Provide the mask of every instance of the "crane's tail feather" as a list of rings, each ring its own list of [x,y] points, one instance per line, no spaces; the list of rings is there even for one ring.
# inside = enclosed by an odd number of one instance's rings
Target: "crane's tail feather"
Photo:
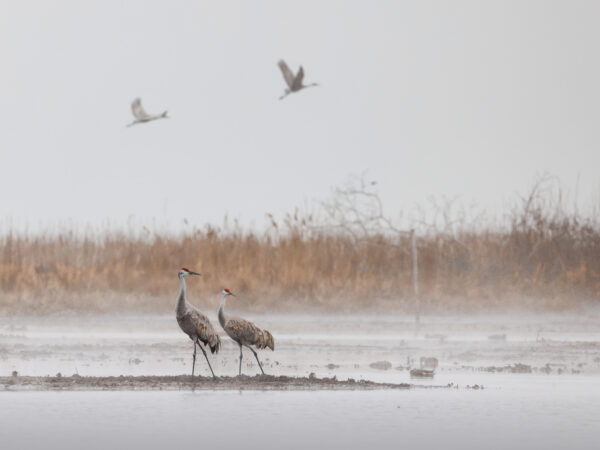
[[[209,346],[212,354],[218,353],[220,349],[221,345],[221,341],[219,336],[215,333],[210,336],[210,337],[207,343]]]
[[[275,348],[274,339],[272,335],[269,331],[265,330],[261,330],[258,336],[257,342],[256,345],[259,349],[270,348],[272,351]]]

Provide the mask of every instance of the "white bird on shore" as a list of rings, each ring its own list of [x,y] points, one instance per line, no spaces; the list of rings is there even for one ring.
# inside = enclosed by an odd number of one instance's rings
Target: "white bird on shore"
[[[314,86],[318,86],[318,83],[312,83],[308,85],[303,85],[304,71],[302,65],[295,76],[283,60],[278,61],[278,65],[283,75],[285,81],[288,87],[285,92],[279,99],[280,100],[284,98],[292,92],[296,92],[302,89]]]
[[[161,114],[157,115],[149,115],[143,108],[141,104],[141,100],[138,96],[131,104],[132,113],[135,119],[132,123],[128,124],[127,127],[130,127],[134,125],[139,123],[143,123],[163,118],[167,118],[167,111],[165,111]]]
[[[188,335],[194,344],[192,376],[193,378],[196,358],[196,346],[200,347],[205,357],[213,377],[216,378],[202,344],[208,346],[213,354],[219,351],[221,344],[220,338],[214,329],[208,318],[204,315],[195,307],[186,301],[186,288],[185,277],[189,275],[201,275],[186,268],[183,268],[177,273],[180,280],[180,290],[176,306],[176,319],[182,331]]]
[[[236,317],[229,317],[225,315],[224,309],[227,296],[236,296],[228,289],[222,290],[222,299],[218,313],[218,318],[221,325],[230,338],[234,340],[239,346],[240,350],[239,375],[241,375],[242,353],[242,345],[251,350],[257,361],[263,375],[265,374],[261,364],[258,358],[257,354],[251,346],[254,345],[259,349],[263,349],[267,347],[273,350],[275,346],[273,337],[270,332],[266,330],[262,330],[252,323],[244,319]]]

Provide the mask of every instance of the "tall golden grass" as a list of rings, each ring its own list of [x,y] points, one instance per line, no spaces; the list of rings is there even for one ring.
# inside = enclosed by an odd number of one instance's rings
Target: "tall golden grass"
[[[133,237],[129,234],[109,231],[99,236],[80,236],[69,232],[24,236],[8,232],[0,238],[0,313],[47,313],[59,311],[143,311],[166,312],[173,308],[178,289],[177,270],[183,266],[203,273],[202,277],[188,279],[190,300],[203,308],[216,309],[221,288],[227,287],[238,293],[237,306],[249,309],[290,310],[299,311],[318,308],[336,311],[384,307],[410,311],[414,303],[410,235],[391,229],[379,229],[373,232],[359,224],[362,234],[351,233],[351,222],[316,226],[312,217],[301,218],[296,215],[276,224],[264,233],[224,230],[208,227],[177,236],[162,234]],[[534,196],[526,199],[511,214],[507,226],[491,228],[464,224],[453,230],[418,229],[419,294],[424,311],[450,311],[513,307],[557,310],[600,300],[600,227],[597,221],[566,214]]]

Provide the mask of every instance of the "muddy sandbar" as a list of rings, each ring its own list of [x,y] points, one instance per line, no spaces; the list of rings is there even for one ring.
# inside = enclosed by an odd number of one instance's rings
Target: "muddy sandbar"
[[[198,376],[133,376],[89,377],[78,376],[44,377],[15,376],[9,377],[0,377],[0,391],[55,390],[66,390],[70,391],[83,390],[188,390],[192,389],[211,390],[363,390],[386,389],[407,389],[415,386],[404,383],[380,383],[364,380],[338,380],[334,377],[330,378],[318,378],[312,375],[308,377],[295,377],[263,375],[213,378]]]

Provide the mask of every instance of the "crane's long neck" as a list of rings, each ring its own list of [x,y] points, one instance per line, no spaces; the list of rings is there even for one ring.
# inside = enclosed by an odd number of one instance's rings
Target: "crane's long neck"
[[[218,313],[218,320],[222,327],[226,327],[225,326],[227,319],[224,310],[227,295],[226,294],[222,294],[222,298],[220,306]]]
[[[186,310],[186,295],[185,297],[186,289],[186,284],[183,276],[180,276],[180,290],[176,306],[176,312],[177,316],[182,316],[185,314]]]

